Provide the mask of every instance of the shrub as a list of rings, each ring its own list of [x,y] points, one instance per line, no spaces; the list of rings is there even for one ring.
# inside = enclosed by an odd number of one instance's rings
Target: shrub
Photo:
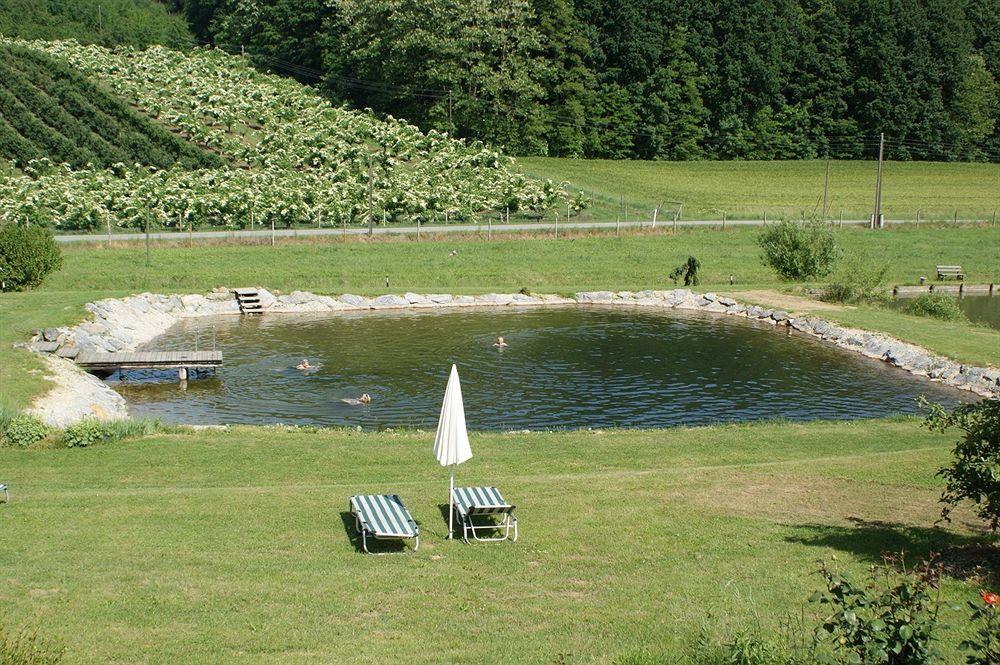
[[[0,290],[5,291],[19,290],[38,286],[50,272],[58,269],[62,264],[62,255],[50,231],[41,227],[10,224],[0,225]]]
[[[62,660],[63,650],[40,640],[35,632],[23,629],[15,633],[10,631],[0,624],[0,665],[54,665]]]
[[[6,422],[0,435],[0,443],[6,446],[24,448],[44,439],[49,435],[49,427],[36,417],[23,414],[18,414],[11,416],[5,415]]]
[[[918,296],[907,303],[901,310],[908,314],[935,318],[950,321],[966,319],[955,298],[940,294],[929,293]]]
[[[790,280],[800,280],[828,275],[839,254],[833,231],[823,223],[817,221],[802,224],[786,221],[765,227],[758,237],[758,243],[762,250],[764,263],[774,269],[782,278]]]
[[[685,286],[698,285],[700,280],[699,276],[700,262],[696,257],[690,256],[684,263],[674,269],[669,276],[672,281],[676,284],[679,278],[683,277]]]
[[[886,287],[886,280],[888,272],[888,265],[874,257],[862,255],[853,258],[848,264],[838,271],[836,277],[824,290],[821,299],[829,302],[852,303],[870,303],[887,302],[889,297]]]
[[[68,447],[86,447],[97,444],[142,436],[156,432],[161,428],[159,421],[153,420],[134,420],[128,419],[108,421],[102,421],[95,418],[85,418],[67,427],[63,432],[61,438],[62,443]]]
[[[937,623],[940,566],[928,560],[908,570],[901,557],[885,557],[883,566],[871,568],[869,579],[860,585],[845,574],[838,572],[824,562],[819,572],[824,578],[826,588],[815,593],[810,600],[827,606],[822,622],[816,630],[818,661],[834,663],[884,663],[891,665],[932,663],[938,655],[932,644]]]
[[[946,479],[946,486],[940,500],[943,504],[942,519],[947,521],[953,508],[965,501],[971,501],[977,514],[988,523],[994,533],[1000,525],[1000,421],[1000,399],[985,399],[977,403],[959,405],[950,414],[940,405],[923,403],[929,412],[923,424],[930,429],[943,432],[952,427],[957,427],[965,433],[953,449],[953,460],[950,466],[941,468],[937,475]]]
[[[972,610],[971,620],[976,629],[975,636],[962,642],[960,646],[964,650],[973,652],[965,658],[968,665],[993,665],[1000,662],[1000,597],[995,592],[980,591],[981,601],[976,602],[970,601],[969,605]]]

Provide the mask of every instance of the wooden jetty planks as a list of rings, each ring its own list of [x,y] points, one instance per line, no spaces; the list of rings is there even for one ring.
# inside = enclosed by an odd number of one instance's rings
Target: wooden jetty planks
[[[118,368],[130,369],[147,368],[179,368],[215,367],[223,365],[223,356],[221,351],[177,351],[173,352],[85,353],[79,353],[76,358],[76,363],[83,367]]]

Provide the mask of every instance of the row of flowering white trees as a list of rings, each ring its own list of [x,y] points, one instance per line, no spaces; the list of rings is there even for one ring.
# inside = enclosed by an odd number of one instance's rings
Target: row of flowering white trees
[[[30,222],[77,230],[145,226],[216,226],[241,229],[254,224],[338,224],[358,222],[367,217],[369,182],[376,217],[410,221],[439,219],[443,213],[465,219],[486,211],[543,211],[566,202],[564,187],[531,179],[513,169],[511,159],[481,144],[468,144],[435,131],[426,132],[394,119],[379,120],[369,114],[332,106],[309,88],[294,81],[254,70],[243,58],[207,48],[184,53],[156,46],[143,50],[83,46],[73,41],[43,42],[0,39],[39,50],[66,61],[188,139],[230,159],[229,167],[209,170],[159,169],[120,164],[108,169],[75,169],[42,161],[19,166],[19,173],[0,177],[0,221]]]

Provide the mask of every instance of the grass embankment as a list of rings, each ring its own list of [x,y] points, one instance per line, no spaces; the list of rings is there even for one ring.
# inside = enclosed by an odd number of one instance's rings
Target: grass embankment
[[[69,324],[83,318],[85,302],[145,291],[172,293],[204,292],[216,286],[260,285],[288,292],[299,289],[325,293],[353,292],[368,295],[404,291],[469,293],[512,292],[524,287],[537,292],[571,293],[589,289],[628,290],[671,287],[667,273],[692,253],[703,263],[701,289],[729,290],[729,274],[735,275],[737,289],[789,287],[761,263],[755,241],[758,229],[698,230],[617,237],[584,237],[572,239],[407,241],[281,243],[277,246],[227,244],[155,247],[150,267],[146,268],[143,248],[132,246],[117,248],[66,246],[66,265],[35,292],[0,295],[0,400],[18,407],[43,388],[38,360],[9,346],[25,339],[32,328]],[[891,282],[916,282],[920,275],[931,275],[936,263],[962,263],[971,282],[1000,282],[1000,228],[905,228],[874,233],[859,229],[841,229],[836,235],[847,256],[869,256],[871,261],[886,262]],[[1000,333],[966,324],[931,321],[889,311],[860,308],[840,311],[830,317],[847,324],[882,330],[965,362],[1000,365]],[[390,279],[390,289],[384,288],[386,274]]]
[[[532,157],[518,159],[521,169],[534,176],[570,182],[574,188],[583,189],[595,198],[595,208],[584,215],[613,220],[618,213],[621,196],[630,205],[630,219],[649,219],[653,206],[662,205],[661,219],[670,219],[682,202],[684,219],[721,219],[724,212],[731,219],[761,219],[766,212],[769,219],[822,216],[826,162],[819,160],[762,162],[750,161],[645,162]],[[1000,164],[905,162],[885,162],[884,171],[883,213],[887,219],[916,219],[918,209],[923,220],[951,219],[957,210],[960,219],[989,219],[1000,204]],[[827,218],[868,219],[872,213],[876,165],[870,161],[831,161]]]
[[[674,654],[694,641],[703,626],[721,636],[759,612],[767,629],[800,610],[817,583],[815,560],[835,556],[858,574],[885,550],[908,550],[917,555],[970,542],[963,515],[947,530],[934,530],[940,481],[933,474],[948,459],[951,437],[925,431],[913,419],[859,423],[768,424],[673,430],[472,435],[473,459],[458,469],[458,483],[496,483],[518,507],[523,535],[517,544],[473,545],[446,541],[447,474],[431,456],[432,433],[291,432],[258,428],[173,434],[88,449],[0,450],[14,500],[2,510],[5,546],[0,549],[0,598],[8,624],[31,624],[68,646],[69,662],[204,662],[263,657],[270,661],[387,662],[402,657],[421,662],[557,662],[589,662],[640,647]],[[419,552],[378,558],[359,555],[345,511],[351,493],[399,491],[421,526],[422,540]],[[976,583],[946,578],[943,589],[944,648],[954,661],[966,611],[950,607],[976,595]]]

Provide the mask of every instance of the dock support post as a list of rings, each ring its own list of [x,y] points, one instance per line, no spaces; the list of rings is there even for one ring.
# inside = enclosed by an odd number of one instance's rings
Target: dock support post
[[[179,381],[186,381],[188,378],[188,371],[186,367],[179,367],[178,370],[178,377]]]

